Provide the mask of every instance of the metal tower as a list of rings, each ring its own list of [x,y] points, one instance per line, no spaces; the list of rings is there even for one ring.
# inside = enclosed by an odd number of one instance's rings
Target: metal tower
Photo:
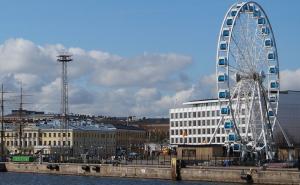
[[[63,129],[68,129],[68,110],[68,88],[67,69],[67,63],[72,61],[72,55],[65,53],[63,53],[57,56],[57,61],[61,63],[62,64],[62,68],[61,87],[61,116],[62,120],[61,127]]]

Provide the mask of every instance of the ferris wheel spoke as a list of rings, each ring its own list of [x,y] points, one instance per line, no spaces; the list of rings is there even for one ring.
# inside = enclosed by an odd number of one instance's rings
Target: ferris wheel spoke
[[[255,85],[253,89],[252,88],[251,98],[250,107],[248,108],[249,112],[247,115],[247,118],[245,128],[246,128],[245,135],[247,141],[248,141],[249,135],[248,137],[249,131],[250,121],[252,117],[252,113],[255,99],[255,89],[256,91]],[[253,130],[250,131],[253,133]]]
[[[233,42],[236,46],[238,50],[238,53],[241,54],[242,58],[244,59],[239,61],[241,62],[244,61],[243,63],[246,64],[249,69],[252,67],[250,66],[244,52],[243,51],[239,46],[235,40],[233,36],[232,39]]]
[[[249,53],[249,47],[246,46],[250,45],[248,43],[248,39],[249,39],[248,35],[247,35],[249,31],[248,27],[248,23],[249,19],[246,20],[247,24],[247,26],[243,26],[243,24],[242,24],[240,19],[238,19],[241,26],[240,27],[239,32],[241,36],[241,38],[240,36],[243,46],[243,47],[247,47],[244,49],[244,53],[246,53],[248,57],[249,58],[245,59],[245,62],[248,62],[249,69],[251,68],[249,64],[249,59],[251,62],[251,58],[252,56],[250,51]]]

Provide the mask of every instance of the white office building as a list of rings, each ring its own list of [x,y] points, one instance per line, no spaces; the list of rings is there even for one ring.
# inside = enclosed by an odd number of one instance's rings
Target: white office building
[[[214,133],[221,118],[220,113],[219,99],[204,99],[202,100],[192,101],[184,103],[183,104],[182,108],[178,108],[170,109],[170,144],[175,145],[207,145],[213,136]],[[281,91],[278,110],[278,119],[285,132],[286,132],[291,142],[295,145],[299,145],[300,143],[300,91]],[[224,144],[227,139],[227,135],[224,129],[224,125],[220,125],[211,144]],[[241,136],[245,131],[245,124],[242,119],[240,130]],[[226,105],[228,103],[224,101],[222,104]]]

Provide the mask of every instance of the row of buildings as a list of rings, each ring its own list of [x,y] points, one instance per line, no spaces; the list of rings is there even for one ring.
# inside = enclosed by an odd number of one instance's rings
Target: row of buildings
[[[103,124],[72,122],[67,129],[61,129],[59,120],[53,120],[51,121],[26,124],[21,128],[22,132],[20,132],[20,125],[16,124],[5,124],[4,133],[4,137],[5,153],[10,155],[19,154],[36,154],[40,152],[46,155],[63,155],[75,157],[79,157],[83,154],[98,158],[106,158],[117,154],[118,150],[129,152],[142,149],[147,138],[145,130],[137,127],[122,125]]]

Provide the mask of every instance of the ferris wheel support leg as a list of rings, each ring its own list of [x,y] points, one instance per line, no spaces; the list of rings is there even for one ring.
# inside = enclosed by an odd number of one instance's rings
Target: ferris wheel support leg
[[[235,112],[231,111],[230,115],[231,113],[231,117],[234,125],[234,128],[236,132],[240,139],[241,137],[241,136],[238,128],[236,122],[235,118],[234,113]],[[233,92],[233,97],[238,89],[239,91],[240,85],[239,83],[237,88],[236,86]],[[229,110],[233,110],[232,103],[230,99],[229,98],[229,103],[228,103],[230,108],[231,109]]]
[[[290,142],[286,134],[286,133],[281,126],[281,125],[278,120],[278,118],[276,121],[285,139],[289,147],[292,147],[293,146]]]
[[[218,124],[209,142],[209,144],[211,144],[216,134],[218,129],[219,129],[220,126],[223,121],[224,117],[222,115],[221,119],[220,119]]]
[[[262,126],[262,132],[264,143],[264,147],[266,154],[266,159],[273,159],[271,158],[273,157],[269,156],[268,145],[266,137],[265,123],[263,112],[263,110],[261,102],[261,91],[260,86],[257,82],[256,85],[257,83],[258,93],[259,105],[261,118]]]
[[[286,142],[287,142],[288,147],[293,147],[293,146],[290,141],[286,133],[283,129],[278,119],[277,118],[277,113],[275,113],[272,107],[268,105],[274,113],[275,119],[275,121],[273,125],[272,126],[272,131],[274,130],[275,124],[276,123],[277,123],[280,129],[280,130],[282,133]]]
[[[248,141],[249,128],[251,117],[252,114],[251,114],[254,104],[254,98],[255,98],[254,96],[255,92],[255,87],[252,91],[251,100],[249,113],[250,113],[247,120],[246,125],[246,134],[245,132],[246,141]]]

